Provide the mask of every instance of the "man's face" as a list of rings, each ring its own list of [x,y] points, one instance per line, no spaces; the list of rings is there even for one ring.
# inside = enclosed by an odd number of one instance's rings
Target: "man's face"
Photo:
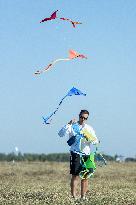
[[[87,114],[82,113],[79,117],[79,123],[81,124],[85,123],[88,118],[89,115]]]

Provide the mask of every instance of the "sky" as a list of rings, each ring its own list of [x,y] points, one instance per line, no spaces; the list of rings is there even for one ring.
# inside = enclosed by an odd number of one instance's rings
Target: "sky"
[[[66,142],[68,138],[59,138],[58,131],[68,122],[73,118],[77,118],[81,109],[87,109],[90,113],[88,122],[94,129],[98,138],[101,141],[99,150],[106,154],[115,155],[115,154],[132,157],[136,157],[136,128],[135,124],[136,108],[136,59],[135,55],[136,51],[136,0],[81,0],[75,1],[71,0],[67,1],[57,0],[22,0],[0,0],[0,106],[0,153],[8,153],[14,151],[16,146],[21,153],[57,153],[68,152],[69,148]],[[67,58],[69,49],[73,49],[78,52],[87,56],[87,59],[77,59],[65,62],[63,61],[59,62],[49,71],[38,76],[33,75],[35,71],[44,67],[57,58]],[[48,116],[58,105],[60,101],[73,86],[79,89],[87,95],[85,96],[75,96],[67,97],[54,117],[53,116],[51,125],[43,125],[42,116]],[[57,16],[69,18],[83,23],[74,27],[68,22],[57,19],[43,23],[39,23],[42,19],[51,15],[56,10],[58,10]]]

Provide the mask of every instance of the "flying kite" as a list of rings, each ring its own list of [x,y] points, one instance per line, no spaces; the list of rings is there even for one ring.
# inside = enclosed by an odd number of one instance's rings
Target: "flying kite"
[[[66,97],[76,95],[81,95],[86,96],[86,94],[81,92],[80,90],[74,87],[71,89],[70,89],[68,93],[63,97],[59,103],[58,107],[56,108],[54,112],[52,112],[49,116],[45,117],[42,117],[44,121],[44,122],[47,126],[48,123],[49,125],[52,119],[49,119],[54,115],[55,115],[63,101]]]
[[[87,59],[87,57],[85,55],[77,53],[77,52],[73,50],[69,50],[69,57],[67,58],[60,58],[55,60],[46,67],[41,70],[38,70],[34,73],[37,75],[47,71],[55,64],[60,61],[67,61],[72,60],[76,58],[82,58],[83,60],[83,58]]]
[[[41,23],[47,21],[56,19],[57,17],[56,13],[57,13],[58,10],[54,11],[56,12],[53,12],[49,18],[44,18],[44,19],[39,22]]]
[[[46,18],[44,18],[44,19],[39,22],[42,23],[46,21],[53,20],[57,18],[57,14],[58,10],[57,10],[53,12],[50,17]],[[72,20],[68,18],[58,18],[62,20],[71,22],[74,28],[75,28],[75,25],[79,24],[83,24],[81,22],[77,22]]]

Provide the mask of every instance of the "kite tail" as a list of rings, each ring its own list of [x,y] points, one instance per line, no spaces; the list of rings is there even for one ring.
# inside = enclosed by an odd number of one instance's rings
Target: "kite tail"
[[[71,21],[72,24],[75,29],[75,25],[79,24],[83,24],[81,22],[77,22]]]
[[[59,18],[62,20],[71,21],[71,19],[65,18],[61,17],[63,18]]]
[[[75,28],[76,27],[74,22],[72,20],[71,22],[73,27]]]
[[[53,117],[51,116],[55,115],[59,108],[62,103],[62,102],[65,98],[67,95],[63,98],[62,99],[59,104],[57,108],[56,108],[54,112],[52,112],[50,116],[46,118],[42,117],[44,121],[45,124],[50,124],[50,123],[52,119],[49,118]],[[49,123],[48,121],[50,119],[50,121]]]
[[[50,124],[50,122],[46,122],[49,120],[47,119],[42,116],[43,119],[45,124]],[[50,121],[51,121],[51,120],[50,119]]]
[[[64,97],[63,97],[59,103],[58,107],[56,108],[54,112],[53,112],[47,117],[45,118],[44,116],[43,119],[45,124],[51,124],[47,121],[54,115],[55,115],[63,101],[67,96],[78,95],[82,95],[86,96],[87,95],[81,92],[81,91],[74,87],[71,89],[70,90]]]
[[[44,67],[44,71],[46,71],[50,69],[50,67],[51,67],[59,61],[66,61],[71,59],[68,58],[64,58],[66,59],[57,59],[51,63],[45,68]]]
[[[59,104],[59,107],[61,105],[63,101],[68,95],[65,95],[62,99]]]
[[[38,75],[42,73],[42,71],[38,70],[33,74]]]
[[[65,20],[71,22],[74,28],[75,28],[75,25],[78,24],[83,24],[80,22],[75,22],[70,19],[66,18],[60,18],[61,20]]]
[[[35,73],[35,75],[37,75],[49,70],[51,67],[59,61],[67,61],[72,59],[68,58],[65,58],[63,59],[57,59],[48,65],[48,66],[41,70],[37,70]]]

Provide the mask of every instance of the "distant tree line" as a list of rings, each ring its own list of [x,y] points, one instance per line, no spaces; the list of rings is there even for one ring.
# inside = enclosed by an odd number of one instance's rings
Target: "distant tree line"
[[[23,154],[20,152],[17,154],[13,152],[12,152],[8,154],[2,153],[0,153],[0,161],[9,161],[7,162],[14,161],[42,161],[40,162],[49,161],[64,162],[68,162],[69,160],[70,154],[68,153],[57,153],[47,154],[41,153],[43,154],[31,153],[25,153]],[[113,156],[108,155],[104,154],[103,153],[103,157],[108,161],[116,161],[117,155]],[[136,158],[125,158],[124,162],[125,161],[127,161],[136,162]]]
[[[14,161],[42,161],[42,162],[46,161],[50,161],[65,162],[69,161],[69,157],[70,157],[69,153],[59,153],[47,154],[41,153],[43,154],[31,153],[26,153],[22,154],[20,151],[18,154],[16,154],[13,152],[12,152],[8,154],[2,153],[0,153],[0,161],[9,161],[7,162]]]

